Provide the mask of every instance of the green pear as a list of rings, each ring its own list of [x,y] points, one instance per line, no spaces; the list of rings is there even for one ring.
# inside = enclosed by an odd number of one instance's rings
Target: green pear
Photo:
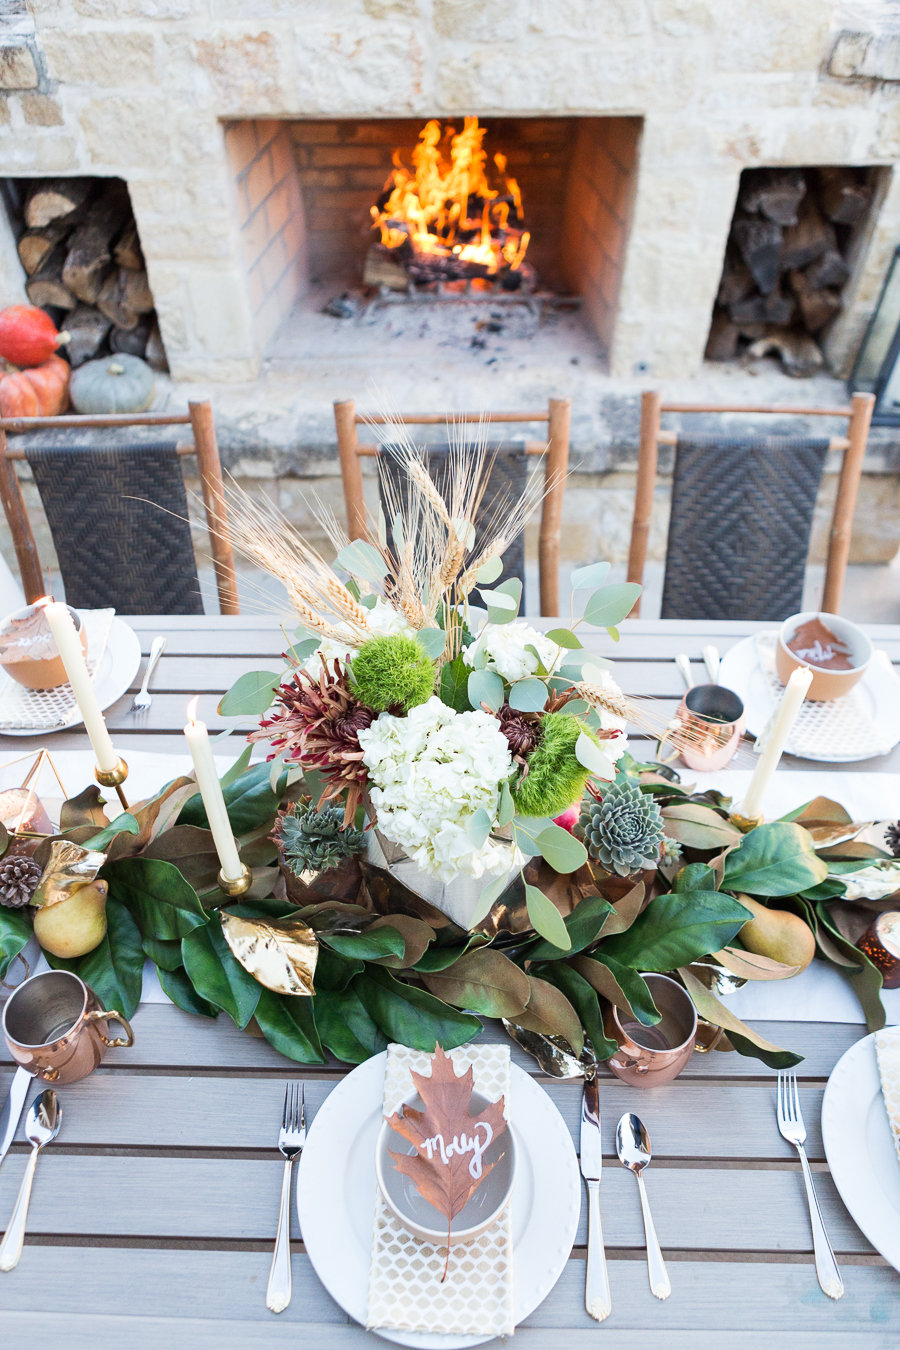
[[[34,918],[34,932],[41,947],[52,955],[62,958],[74,958],[82,956],[95,949],[105,936],[107,927],[106,904],[108,885],[104,880],[95,880],[74,892],[68,899],[37,909]]]
[[[778,961],[786,965],[799,966],[801,971],[807,968],[815,954],[816,942],[813,932],[805,921],[791,912],[770,909],[744,894],[737,894],[738,901],[752,911],[754,917],[741,928],[739,936],[745,948],[752,953]]]

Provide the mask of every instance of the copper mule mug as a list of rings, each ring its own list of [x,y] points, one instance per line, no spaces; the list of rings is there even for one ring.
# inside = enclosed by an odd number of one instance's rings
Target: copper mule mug
[[[700,1054],[712,1050],[723,1035],[722,1030],[703,1022],[714,1034],[707,1042],[697,1040],[698,1018],[693,1003],[684,988],[670,977],[657,973],[649,973],[642,975],[661,1016],[659,1023],[652,1026],[644,1025],[614,1005],[610,1005],[604,1018],[606,1034],[617,1042],[619,1049],[607,1063],[617,1077],[632,1086],[646,1088],[667,1084],[677,1077],[687,1064],[695,1048]]]
[[[88,1076],[100,1063],[108,1047],[131,1047],[135,1042],[129,1022],[116,1010],[104,1010],[95,993],[74,973],[64,970],[50,970],[35,975],[18,986],[8,999],[3,1010],[2,1027],[7,1046],[17,1064],[42,1081],[57,1084],[68,1084]],[[119,1021],[126,1034],[124,1038],[108,1039],[108,1021]]]

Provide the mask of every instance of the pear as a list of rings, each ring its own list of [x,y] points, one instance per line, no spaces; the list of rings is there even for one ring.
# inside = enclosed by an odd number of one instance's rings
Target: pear
[[[791,912],[770,909],[744,894],[737,894],[738,901],[752,911],[754,917],[741,928],[739,935],[741,942],[748,951],[805,970],[815,955],[816,941],[813,932],[805,921]]]
[[[53,955],[62,958],[74,958],[82,956],[95,949],[105,936],[107,927],[106,904],[108,885],[104,880],[95,880],[77,890],[65,900],[37,909],[34,918],[34,932],[42,948]]]

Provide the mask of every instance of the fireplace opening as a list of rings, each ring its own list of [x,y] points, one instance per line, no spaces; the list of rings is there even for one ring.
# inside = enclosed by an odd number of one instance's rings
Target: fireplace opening
[[[114,352],[140,356],[157,371],[166,372],[168,367],[127,184],[120,178],[76,177],[68,178],[0,178],[0,189],[18,257],[25,274],[25,292],[31,303],[47,311],[59,329],[68,331],[69,341],[60,351],[74,368]]]
[[[510,340],[554,332],[587,335],[601,360],[611,345],[635,188],[641,119],[624,117],[472,118],[246,121],[226,123],[225,136],[236,185],[240,229],[258,335],[269,355],[322,353],[333,340],[335,353],[355,351],[386,339],[425,338],[481,350],[499,327]]]
[[[843,308],[843,293],[855,268],[878,189],[879,169],[828,166],[743,170],[705,355],[711,361],[744,361],[775,354],[788,376],[811,377],[824,367],[828,333]]]

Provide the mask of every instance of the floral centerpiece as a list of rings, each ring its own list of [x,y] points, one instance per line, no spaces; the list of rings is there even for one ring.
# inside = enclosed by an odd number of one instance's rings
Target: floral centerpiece
[[[0,978],[34,933],[51,963],[76,970],[110,1007],[130,1016],[139,1002],[144,959],[154,962],[164,992],[185,1011],[253,1027],[283,1053],[302,1062],[360,1062],[393,1040],[427,1051],[466,1043],[494,1016],[549,1067],[614,1053],[603,1022],[608,1003],[648,1026],[660,1020],[642,972],[668,971],[681,980],[702,1016],[727,1033],[719,1045],[782,1067],[799,1057],[763,1039],[728,1011],[727,990],[743,980],[791,978],[816,955],[850,974],[872,1026],[882,1024],[880,971],[855,944],[872,917],[900,887],[900,865],[884,846],[892,841],[821,797],[791,817],[743,832],[723,795],[684,787],[673,770],[632,757],[625,727],[651,725],[653,712],[622,694],[608,662],[584,650],[577,629],[602,628],[614,639],[640,588],[606,584],[608,565],[600,562],[572,574],[573,593],[585,599],[582,618],[544,634],[518,618],[521,583],[501,581],[503,553],[534,505],[534,493],[511,505],[491,538],[478,539],[476,524],[487,469],[483,447],[450,449],[449,500],[442,498],[415,448],[397,448],[408,490],[375,520],[368,539],[335,538],[336,562],[330,567],[290,527],[243,499],[234,502],[237,544],[284,582],[300,626],[286,640],[285,669],[245,673],[224,697],[219,710],[250,730],[245,751],[221,781],[228,817],[253,885],[238,900],[219,889],[216,848],[194,777],[176,778],[151,799],[110,820],[96,786],[63,804],[59,833],[0,838]],[[266,744],[269,762],[249,763],[258,743]]]

